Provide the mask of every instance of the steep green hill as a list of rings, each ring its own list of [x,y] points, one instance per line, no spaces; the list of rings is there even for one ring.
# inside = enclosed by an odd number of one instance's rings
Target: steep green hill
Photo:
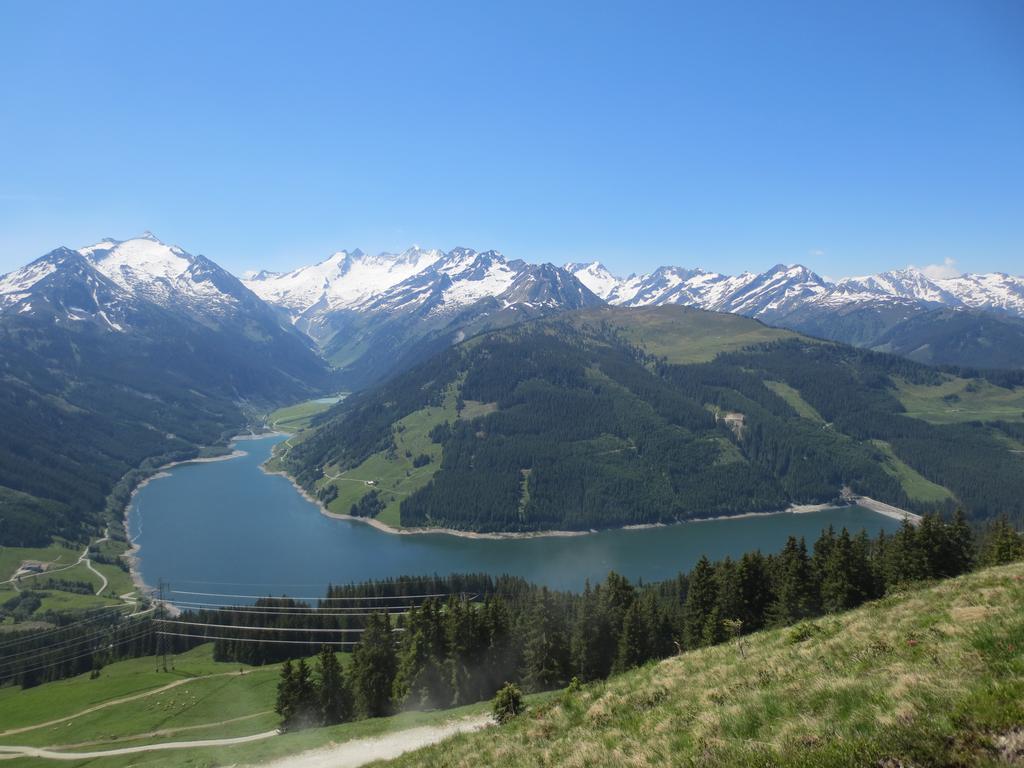
[[[998,402],[988,422],[931,418],[914,404],[942,401],[951,376],[912,361],[801,337],[742,318],[673,306],[638,309],[601,307],[479,335],[368,391],[362,392],[317,417],[279,463],[335,512],[377,517],[390,524],[497,531],[594,528],[781,509],[791,503],[819,503],[837,499],[842,488],[916,510],[964,508],[977,519],[1003,513],[1024,520],[1024,455],[1012,451],[1013,432],[1024,416],[1012,410],[1022,393],[983,379],[961,379],[978,414]]]
[[[899,593],[851,612],[784,629],[758,633],[736,642],[684,654],[565,694],[504,725],[481,733],[463,735],[396,760],[394,766],[424,767],[686,765],[717,766],[1018,766],[1024,756],[1024,612],[1024,565],[1016,564],[979,572],[920,590]]]
[[[220,443],[240,431],[256,412],[325,391],[331,378],[325,364],[293,332],[274,329],[274,333],[211,328],[153,309],[149,325],[116,334],[86,324],[69,329],[44,318],[0,317],[0,463],[0,546],[45,547],[55,535],[83,542],[103,529],[105,522],[116,521],[134,483],[130,474],[141,466],[147,471],[165,462],[198,456],[200,446]]]

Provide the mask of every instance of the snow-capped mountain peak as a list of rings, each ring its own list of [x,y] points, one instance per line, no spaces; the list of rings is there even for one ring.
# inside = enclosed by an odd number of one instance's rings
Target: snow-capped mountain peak
[[[563,268],[578,278],[588,289],[601,298],[607,301],[623,281],[616,277],[599,261],[594,261],[589,263],[567,263]]]
[[[732,276],[696,269],[662,266],[647,274],[618,278],[598,263],[566,265],[566,269],[609,303],[627,306],[683,304],[716,311],[731,312],[776,321],[806,307],[833,308],[854,305],[902,305],[941,306],[994,310],[1024,316],[1024,278],[995,273],[933,279],[914,267],[830,282],[801,264],[777,264],[760,274],[746,273]]]
[[[109,238],[77,250],[61,248],[0,279],[0,311],[48,312],[56,322],[92,320],[118,331],[151,315],[155,306],[213,327],[238,316],[258,317],[276,322],[270,308],[262,303],[233,276],[205,257],[193,255],[176,246],[165,244],[148,232],[141,236],[122,241]]]
[[[350,309],[363,303],[372,296],[397,284],[428,267],[442,257],[441,251],[424,249],[414,246],[398,254],[382,253],[372,257],[358,249],[338,251],[323,261],[284,273],[261,272],[244,282],[248,288],[265,300],[284,309],[296,320],[313,308],[335,310]]]

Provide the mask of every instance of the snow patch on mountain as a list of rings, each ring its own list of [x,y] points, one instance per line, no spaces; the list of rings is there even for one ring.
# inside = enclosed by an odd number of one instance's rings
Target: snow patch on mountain
[[[589,289],[600,298],[606,301],[618,290],[623,281],[611,274],[605,266],[597,261],[587,263],[570,263],[565,265],[564,269],[573,274]]]
[[[661,267],[648,274],[617,278],[598,262],[587,264],[567,264],[565,268],[609,303],[627,306],[682,304],[714,311],[731,312],[774,321],[805,308],[838,308],[854,305],[898,305],[915,304],[993,310],[1024,316],[1024,278],[997,273],[933,279],[914,267],[830,282],[801,265],[777,265],[761,274],[745,273],[735,276],[669,266]]]
[[[322,262],[284,273],[261,272],[242,282],[251,290],[266,301],[283,308],[295,319],[315,306],[325,312],[358,307],[380,293],[429,267],[441,258],[442,254],[439,250],[426,250],[415,246],[397,254],[383,253],[373,257],[358,250],[336,252]]]

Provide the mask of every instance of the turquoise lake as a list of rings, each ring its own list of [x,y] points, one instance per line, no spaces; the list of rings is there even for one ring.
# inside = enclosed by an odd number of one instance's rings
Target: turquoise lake
[[[611,570],[648,582],[666,578],[691,567],[704,553],[713,559],[757,549],[768,552],[779,550],[789,535],[806,536],[809,546],[824,527],[895,531],[900,523],[860,507],[845,507],[804,514],[784,514],[699,522],[647,529],[606,531],[585,536],[503,540],[471,539],[443,534],[393,535],[359,522],[327,518],[297,492],[285,477],[265,474],[260,467],[282,435],[239,441],[236,447],[247,455],[229,460],[176,466],[138,491],[129,509],[129,531],[139,550],[141,575],[153,587],[162,579],[170,584],[175,600],[205,602],[212,598],[182,592],[252,595],[280,594],[316,598],[322,596],[325,585],[403,575],[466,572],[516,575],[559,589],[581,589],[586,579],[600,581]]]

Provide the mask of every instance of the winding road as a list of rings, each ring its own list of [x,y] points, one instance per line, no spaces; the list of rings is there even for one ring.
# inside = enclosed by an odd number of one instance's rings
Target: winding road
[[[4,580],[0,584],[12,584],[16,590],[20,591],[18,585],[21,580],[32,578],[36,576],[49,575],[70,569],[84,563],[89,570],[101,579],[101,585],[94,593],[99,596],[107,587],[109,583],[108,579],[96,569],[88,555],[90,548],[94,546],[109,540],[109,528],[106,528],[103,536],[87,545],[74,563],[59,568],[46,570],[36,573],[22,574],[19,569],[11,578]]]

